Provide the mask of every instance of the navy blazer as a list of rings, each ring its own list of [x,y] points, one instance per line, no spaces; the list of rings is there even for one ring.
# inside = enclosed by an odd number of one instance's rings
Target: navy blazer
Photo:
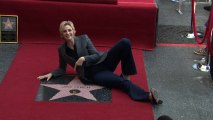
[[[92,81],[85,77],[85,74],[84,67],[86,67],[100,63],[105,60],[106,56],[107,56],[107,52],[101,52],[97,51],[97,50],[87,35],[83,35],[75,37],[75,42],[77,53],[79,58],[83,56],[85,59],[85,60],[82,66],[77,66],[76,70],[80,79],[83,83],[88,84],[92,83]],[[60,76],[65,74],[67,66],[67,64],[71,65],[74,68],[76,61],[76,60],[66,54],[66,49],[65,51],[66,46],[66,43],[64,43],[58,48],[59,60],[59,66],[53,73],[52,71],[53,77],[55,77]]]

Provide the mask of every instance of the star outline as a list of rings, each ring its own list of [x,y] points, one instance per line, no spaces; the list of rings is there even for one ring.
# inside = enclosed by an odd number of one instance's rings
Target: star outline
[[[68,84],[41,84],[41,86],[43,86],[53,89],[57,90],[58,92],[47,101],[51,101],[56,100],[58,99],[67,97],[72,96],[76,96],[84,98],[88,100],[97,101],[98,101],[95,96],[91,93],[94,90],[103,89],[104,87],[96,85],[84,85],[76,75]],[[70,93],[71,90],[78,90],[81,92],[77,93],[73,94],[74,93]],[[76,85],[78,86],[75,86]]]

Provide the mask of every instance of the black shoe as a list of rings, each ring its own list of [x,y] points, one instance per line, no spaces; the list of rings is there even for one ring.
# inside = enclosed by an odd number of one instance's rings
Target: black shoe
[[[204,9],[207,11],[211,11],[211,6],[204,6]]]
[[[153,87],[152,89],[151,87],[150,92],[152,96],[153,102],[155,104],[162,104],[164,102],[158,98],[158,94],[157,89],[156,91]]]

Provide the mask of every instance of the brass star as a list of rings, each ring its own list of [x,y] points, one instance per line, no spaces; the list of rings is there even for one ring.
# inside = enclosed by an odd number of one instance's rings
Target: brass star
[[[13,26],[14,22],[10,21],[10,19],[8,17],[6,22],[3,22],[4,26],[5,31],[6,30],[9,29],[13,29]]]

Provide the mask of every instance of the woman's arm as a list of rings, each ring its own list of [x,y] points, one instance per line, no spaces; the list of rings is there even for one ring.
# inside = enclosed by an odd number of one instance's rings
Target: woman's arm
[[[99,60],[101,56],[101,52],[97,51],[97,50],[90,39],[86,34],[85,36],[86,44],[86,48],[88,52],[89,55],[83,56],[85,59],[85,65],[88,66],[95,63]]]
[[[37,78],[37,79],[42,80],[43,79],[47,79],[47,81],[51,79],[52,77],[52,73],[47,73],[49,74],[42,75],[38,77]]]
[[[53,72],[52,73],[53,77],[57,77],[65,74],[67,66],[67,64],[64,59],[62,55],[61,46],[58,50],[59,58],[59,67]]]

